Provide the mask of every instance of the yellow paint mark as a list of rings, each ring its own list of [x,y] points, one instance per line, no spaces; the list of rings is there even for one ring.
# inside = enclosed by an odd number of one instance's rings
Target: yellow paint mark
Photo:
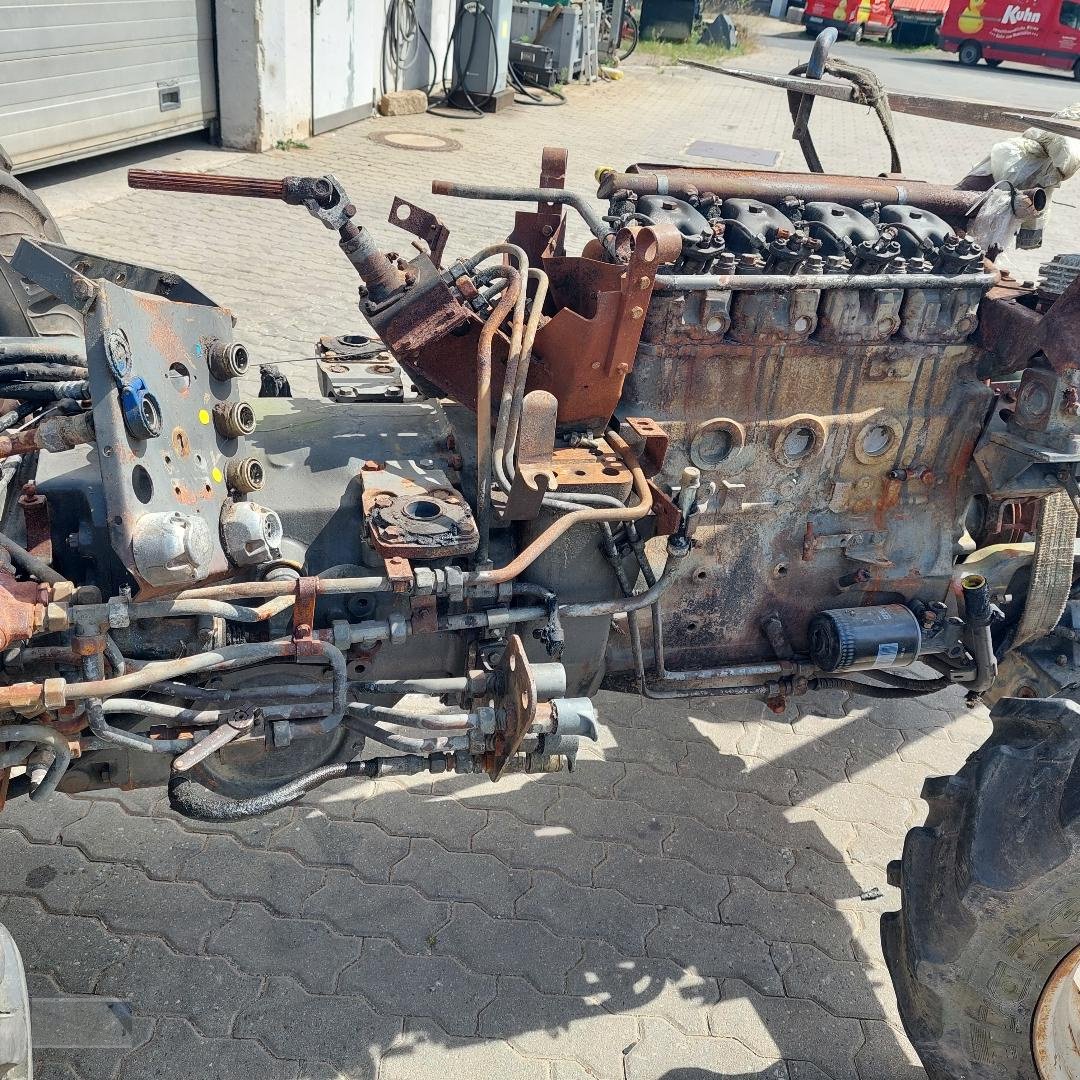
[[[203,425],[209,425],[211,421],[211,415],[209,411],[205,409],[201,409],[198,414],[199,421]]]
[[[212,479],[217,483],[221,483],[223,480],[223,474],[219,467],[215,466],[212,470]]]

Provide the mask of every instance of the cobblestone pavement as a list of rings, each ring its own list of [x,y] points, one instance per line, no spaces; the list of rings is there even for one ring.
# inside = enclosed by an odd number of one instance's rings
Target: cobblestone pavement
[[[94,993],[132,999],[136,1017],[132,1050],[43,1053],[45,1080],[195,1076],[203,1078],[492,1077],[550,1080],[724,1077],[902,1079],[923,1076],[901,1032],[878,940],[878,917],[898,903],[883,870],[926,809],[917,797],[925,775],[952,772],[987,732],[985,714],[966,712],[957,693],[914,704],[864,703],[834,694],[796,705],[779,718],[757,705],[655,703],[603,694],[603,739],[574,773],[491,783],[474,777],[329,785],[286,812],[232,828],[211,828],[172,818],[155,791],[60,800],[48,809],[14,802],[0,818],[0,856],[8,869],[0,916],[21,943],[37,995]],[[508,230],[512,209],[425,196],[431,177],[532,181],[546,142],[570,147],[570,184],[588,190],[595,165],[675,158],[697,136],[780,150],[796,169],[784,96],[687,71],[633,67],[622,82],[572,90],[566,109],[521,108],[481,121],[413,117],[372,121],[312,140],[309,149],[227,159],[229,171],[263,176],[334,171],[382,243],[406,245],[385,219],[393,192],[438,210],[452,228],[450,251],[470,252]],[[301,211],[264,203],[138,192],[82,208],[60,222],[73,244],[179,269],[238,313],[238,334],[262,361],[305,357],[318,333],[355,330],[355,278],[322,228]],[[899,116],[896,126],[914,175],[953,180],[990,144],[992,134]],[[870,118],[822,100],[815,115],[824,157],[851,172],[877,171],[886,159]],[[377,145],[368,135],[391,131],[441,135],[461,147],[432,154]],[[288,368],[297,389],[315,385],[305,364]],[[1067,220],[1059,213],[1052,228],[1067,241]]]

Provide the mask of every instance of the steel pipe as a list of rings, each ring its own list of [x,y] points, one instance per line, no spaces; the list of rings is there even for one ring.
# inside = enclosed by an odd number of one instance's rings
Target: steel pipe
[[[698,275],[658,274],[655,279],[654,292],[726,291],[743,292],[780,291],[787,293],[799,289],[828,291],[842,289],[924,289],[974,287],[992,287],[1000,281],[1000,275],[994,271],[952,275],[891,273],[881,274],[799,274]]]

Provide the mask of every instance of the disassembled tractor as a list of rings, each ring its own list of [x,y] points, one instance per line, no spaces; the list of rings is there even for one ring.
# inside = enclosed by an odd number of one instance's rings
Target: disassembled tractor
[[[5,516],[0,582],[3,659],[0,796],[166,783],[176,812],[225,821],[273,811],[333,777],[455,771],[490,775],[573,767],[581,739],[597,737],[592,698],[602,686],[660,699],[756,695],[780,713],[793,695],[833,688],[872,698],[910,698],[956,686],[1012,714],[1066,686],[1060,655],[1080,643],[1073,613],[1080,450],[1080,369],[1071,328],[1080,305],[1075,257],[1053,260],[1041,285],[1020,284],[995,265],[996,246],[979,244],[991,206],[1023,225],[1044,207],[1042,191],[969,191],[907,180],[639,164],[599,174],[599,206],[565,189],[566,152],[546,149],[537,188],[436,181],[436,195],[536,204],[517,213],[511,236],[465,258],[443,260],[448,231],[431,212],[396,198],[388,220],[414,238],[412,258],[381,250],[334,176],[266,179],[131,170],[132,187],[279,200],[304,207],[332,231],[361,279],[359,309],[371,329],[321,338],[315,352],[322,400],[242,399],[237,389],[251,362],[228,313],[179,276],[24,238],[10,270],[79,314],[84,336],[10,339],[0,360],[27,362],[27,384],[3,384],[21,406],[0,417],[0,465],[38,456],[37,476]],[[592,236],[579,256],[565,252],[566,208],[580,215]],[[442,700],[423,714],[394,707],[412,692]],[[903,1002],[908,1021],[927,999],[916,989]],[[366,738],[394,752],[358,760]]]

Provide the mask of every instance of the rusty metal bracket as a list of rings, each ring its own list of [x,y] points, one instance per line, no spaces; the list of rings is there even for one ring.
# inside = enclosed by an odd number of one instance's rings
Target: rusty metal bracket
[[[49,505],[45,497],[37,492],[35,485],[31,482],[25,485],[18,499],[18,504],[22,510],[24,517],[27,549],[35,556],[51,563],[53,556]]]
[[[637,437],[644,440],[644,447],[639,455],[644,474],[648,477],[656,475],[663,467],[667,454],[669,442],[668,433],[649,417],[627,417],[622,420]]]
[[[412,568],[408,559],[400,556],[392,556],[384,558],[384,564],[388,578],[390,582],[392,591],[397,594],[408,594],[412,589],[414,577]]]
[[[616,239],[617,250],[627,242],[633,246],[625,272],[625,283],[618,300],[614,329],[602,368],[604,375],[620,380],[632,370],[645,316],[651,299],[656,273],[661,266],[672,261],[681,251],[682,241],[677,229],[670,225],[645,226],[632,235],[630,230],[624,230]]]
[[[538,516],[544,495],[558,486],[552,460],[554,450],[558,402],[555,396],[546,391],[536,390],[524,395],[515,454],[515,473],[504,513],[505,520],[533,520]]]
[[[425,596],[412,596],[411,601],[411,620],[414,633],[435,633],[438,629],[437,602],[435,596],[427,595]]]
[[[652,512],[656,522],[656,528],[655,535],[660,536],[669,536],[677,534],[682,524],[682,514],[669,495],[650,479],[648,485],[652,495]]]
[[[441,268],[442,255],[449,236],[449,230],[436,215],[402,198],[395,196],[389,213],[388,222],[414,235],[427,244],[431,260],[436,266]]]
[[[298,642],[310,637],[314,625],[315,611],[315,605],[319,590],[319,579],[315,577],[301,577],[297,579],[295,591],[296,599],[293,610],[294,640]]]
[[[508,761],[516,754],[535,719],[537,704],[536,686],[521,638],[515,634],[509,638],[496,672],[499,690],[495,698],[495,708],[502,713],[503,724],[495,736],[495,749],[490,775],[493,781],[498,780]]]
[[[565,181],[568,159],[568,153],[567,148],[548,146],[542,149],[540,184],[540,188],[561,189],[565,188]],[[541,202],[537,205],[538,213],[554,208],[556,204]]]

